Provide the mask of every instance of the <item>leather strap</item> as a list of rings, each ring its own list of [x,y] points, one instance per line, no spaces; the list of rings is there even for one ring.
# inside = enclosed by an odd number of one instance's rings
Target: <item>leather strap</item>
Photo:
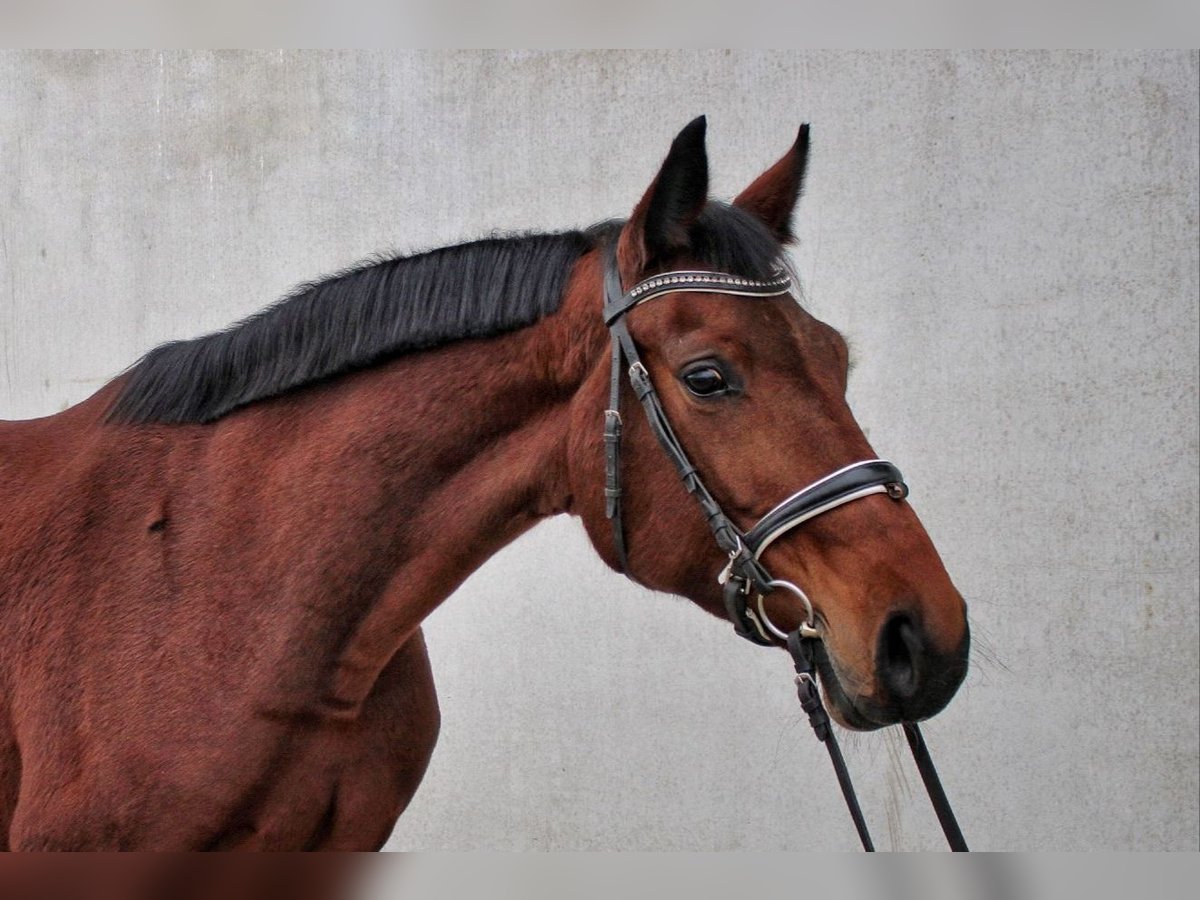
[[[953,852],[968,852],[968,847],[941,783],[926,744],[916,722],[905,722],[902,727],[908,741],[912,755],[949,846]]]
[[[874,848],[865,819],[829,718],[820,698],[813,658],[813,638],[801,638],[798,630],[788,635],[787,648],[793,659],[796,673],[795,683],[799,700],[808,717],[816,736],[826,747],[849,812],[865,851],[874,853]]]
[[[620,449],[623,424],[620,411],[621,381],[620,375],[623,365],[621,342],[614,331],[610,334],[611,346],[611,364],[609,406],[605,411],[605,425],[604,436],[606,459],[606,516],[612,523],[613,543],[621,573],[629,573],[628,552],[623,529],[621,469]],[[623,294],[618,270],[615,261],[615,245],[609,250],[612,258],[605,267],[605,288],[606,306],[609,298],[619,297]]]
[[[725,514],[702,480],[671,426],[623,317],[627,311],[642,302],[675,291],[691,291],[761,297],[776,296],[787,292],[791,280],[784,272],[771,281],[759,281],[711,272],[672,272],[650,278],[623,294],[617,265],[615,244],[607,248],[605,272],[605,318],[610,330],[612,347],[609,407],[605,412],[606,484],[606,514],[612,522],[614,548],[622,571],[628,574],[628,551],[621,512],[623,493],[620,474],[620,444],[622,425],[620,412],[621,372],[626,362],[629,381],[642,406],[653,434],[675,466],[687,492],[697,499],[718,545],[724,553],[737,560],[743,576],[763,588],[770,579],[752,557],[742,538],[742,533]]]
[[[745,535],[745,541],[756,557],[781,535],[810,519],[853,500],[876,493],[886,493],[895,500],[904,499],[909,493],[902,474],[893,463],[877,459],[855,463],[824,477],[781,502],[761,518]]]

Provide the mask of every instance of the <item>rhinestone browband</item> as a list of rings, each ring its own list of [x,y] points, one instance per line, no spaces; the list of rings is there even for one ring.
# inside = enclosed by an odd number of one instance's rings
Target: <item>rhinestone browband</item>
[[[678,271],[655,276],[640,283],[627,293],[630,297],[637,298],[643,294],[657,288],[685,284],[717,284],[755,289],[774,290],[787,287],[790,283],[790,276],[785,272],[780,272],[778,276],[770,280],[763,281],[701,271]]]
[[[707,271],[673,271],[653,276],[640,282],[624,294],[620,302],[605,310],[605,322],[609,325],[634,306],[666,293],[679,292],[706,292],[755,297],[777,296],[788,292],[791,286],[791,279],[786,270],[780,269],[772,279],[760,280]]]

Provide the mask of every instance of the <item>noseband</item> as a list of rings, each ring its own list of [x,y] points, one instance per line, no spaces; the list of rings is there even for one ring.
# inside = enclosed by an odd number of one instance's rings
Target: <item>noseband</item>
[[[812,604],[801,588],[789,582],[772,578],[759,558],[775,540],[808,520],[852,501],[880,492],[899,502],[909,493],[899,469],[889,461],[874,459],[852,463],[825,476],[784,499],[745,532],[732,522],[703,482],[673,430],[628,329],[624,316],[634,307],[667,294],[683,292],[717,294],[753,299],[783,296],[791,290],[791,278],[783,268],[771,279],[758,280],[712,271],[671,271],[647,278],[624,292],[618,270],[615,244],[606,248],[604,321],[611,334],[611,373],[609,406],[605,411],[606,515],[612,522],[613,542],[621,572],[629,574],[627,545],[623,527],[620,446],[623,423],[620,412],[621,372],[625,370],[655,436],[677,470],[687,492],[697,500],[717,544],[728,560],[719,577],[727,613],[738,635],[758,645],[785,644],[795,661],[797,694],[819,739],[825,744],[864,849],[874,849],[827,714],[821,702],[815,676],[814,647],[819,638]],[[902,724],[919,770],[952,850],[967,850],[916,723]],[[765,595],[780,587],[795,594],[805,608],[806,620],[791,635],[777,628],[767,617],[763,603]],[[758,597],[754,604],[748,602],[753,592]]]

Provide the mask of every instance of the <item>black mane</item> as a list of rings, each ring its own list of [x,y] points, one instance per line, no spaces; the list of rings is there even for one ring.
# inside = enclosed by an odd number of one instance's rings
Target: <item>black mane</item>
[[[110,420],[131,423],[202,423],[214,421],[235,409],[338,374],[374,365],[386,358],[466,338],[491,336],[530,325],[559,308],[572,266],[583,254],[616,236],[622,223],[607,221],[584,231],[488,238],[408,256],[371,261],[319,281],[303,284],[285,298],[223,331],[190,340],[167,343],[152,350],[135,365],[109,413]],[[766,278],[780,261],[781,247],[759,221],[727,204],[710,203],[692,230],[693,251],[698,260],[718,269],[753,278]]]

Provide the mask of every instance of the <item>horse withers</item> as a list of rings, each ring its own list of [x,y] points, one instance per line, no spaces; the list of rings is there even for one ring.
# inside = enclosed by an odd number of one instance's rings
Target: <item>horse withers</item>
[[[579,515],[600,557],[647,587],[688,597],[717,617],[728,615],[718,574],[729,561],[685,487],[702,482],[736,534],[745,534],[782,496],[874,453],[845,402],[848,348],[836,330],[808,315],[787,290],[753,297],[703,289],[705,272],[763,285],[779,281],[807,159],[808,133],[730,204],[709,200],[703,117],[683,129],[630,218],[578,231],[487,239],[366,265],[308,285],[226,332],[160,346],[88,400],[53,417],[0,424],[0,815],[0,843],[27,849],[142,848],[370,849],[382,845],[425,774],[440,719],[420,622],[485,560],[545,516]],[[823,686],[834,717],[861,730],[929,717],[945,706],[966,673],[966,608],[909,504],[879,492],[827,512],[773,541],[758,562],[811,597]],[[606,264],[623,291],[661,273],[702,273],[699,280],[630,307],[621,320],[641,366],[638,396],[651,388],[693,471],[684,481],[621,377],[620,549],[606,501],[606,419],[614,360],[603,313]],[[808,612],[791,591],[766,594],[762,614],[784,632],[802,625]]]

